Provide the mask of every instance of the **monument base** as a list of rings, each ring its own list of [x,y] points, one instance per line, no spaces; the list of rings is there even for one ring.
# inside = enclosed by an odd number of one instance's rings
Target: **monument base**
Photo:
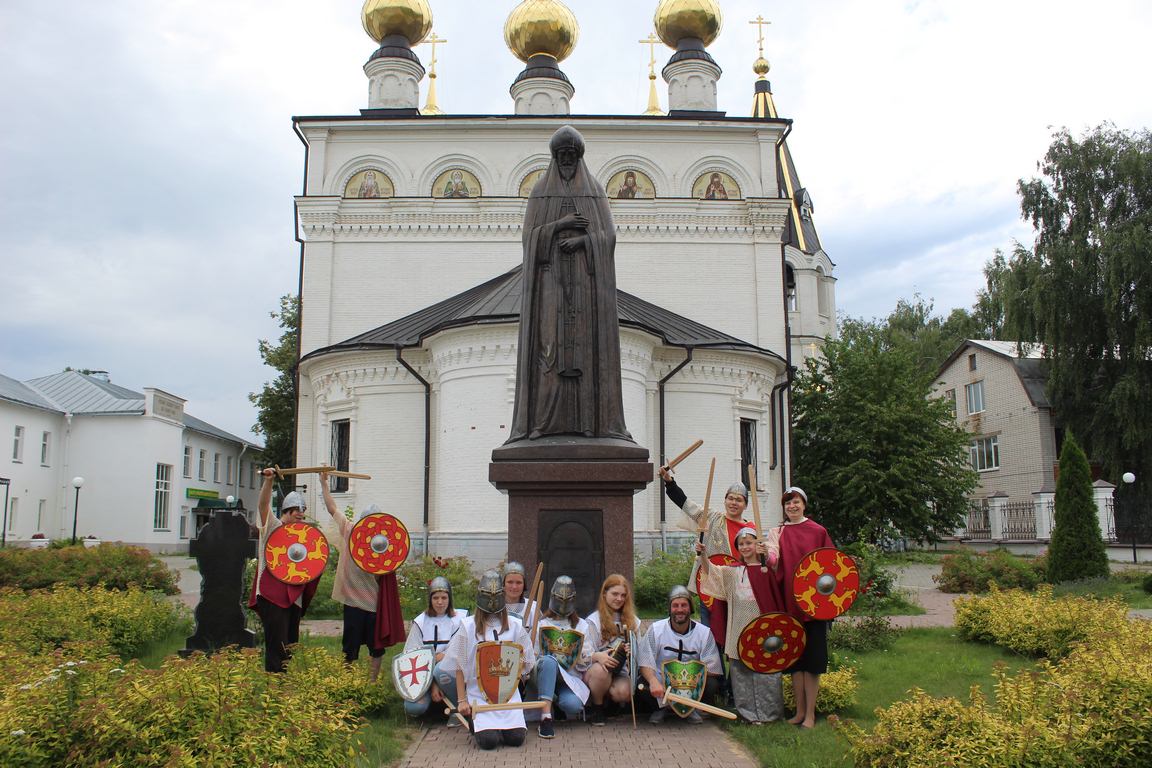
[[[608,574],[618,573],[633,581],[633,495],[653,480],[653,468],[647,450],[630,441],[561,437],[511,443],[494,450],[488,480],[509,497],[508,532],[508,558],[524,564],[530,580],[539,562],[545,563],[543,579],[546,594],[556,576],[572,576],[577,588],[577,611],[584,617],[596,608],[600,585]]]

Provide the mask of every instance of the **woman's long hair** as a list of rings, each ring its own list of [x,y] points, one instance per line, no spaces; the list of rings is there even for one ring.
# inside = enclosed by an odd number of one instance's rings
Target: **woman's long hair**
[[[485,634],[489,617],[495,616],[499,615],[501,622],[501,633],[507,632],[509,627],[507,610],[503,609],[496,613],[489,613],[477,607],[474,614],[475,624],[475,636],[481,640],[485,640]]]
[[[574,629],[578,624],[580,618],[577,611],[574,610],[566,616],[557,613],[549,608],[543,611],[543,617],[555,620],[568,620],[570,624],[570,627]]]
[[[617,630],[616,625],[615,611],[608,606],[605,596],[608,590],[617,586],[624,586],[627,593],[625,601],[620,612],[623,631],[638,629],[639,623],[636,617],[633,600],[633,590],[627,579],[622,574],[611,574],[604,580],[599,594],[598,605],[598,610],[601,634],[601,644],[606,643],[620,634]]]
[[[451,590],[437,590],[434,592],[430,591],[427,600],[427,606],[425,611],[425,615],[430,618],[434,618],[438,615],[434,611],[432,604],[432,596],[437,592],[443,591],[447,593],[449,598],[447,607],[443,615],[448,616],[454,616],[455,612]]]

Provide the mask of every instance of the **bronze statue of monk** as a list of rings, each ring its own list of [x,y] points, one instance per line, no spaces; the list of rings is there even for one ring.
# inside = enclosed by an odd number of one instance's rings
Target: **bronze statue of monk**
[[[556,435],[613,438],[632,441],[624,421],[620,375],[619,330],[614,263],[615,229],[605,190],[588,170],[583,159],[585,146],[583,138],[572,126],[563,126],[550,139],[551,164],[535,186],[528,201],[523,230],[523,291],[519,330],[518,371],[513,423],[508,443]]]

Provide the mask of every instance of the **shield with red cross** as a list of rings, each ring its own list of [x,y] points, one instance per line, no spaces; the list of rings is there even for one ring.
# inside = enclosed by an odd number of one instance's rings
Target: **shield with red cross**
[[[432,651],[427,648],[422,648],[398,655],[393,659],[392,670],[393,682],[398,693],[406,701],[415,702],[424,696],[430,688],[433,678],[432,672],[434,663],[434,657]]]

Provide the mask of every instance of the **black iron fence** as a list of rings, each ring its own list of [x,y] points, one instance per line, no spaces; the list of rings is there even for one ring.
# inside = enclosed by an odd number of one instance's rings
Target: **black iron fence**
[[[1108,541],[1120,544],[1143,545],[1152,544],[1152,499],[1130,496],[1107,500],[1107,511],[1108,529],[1104,534]]]
[[[1009,502],[1001,507],[1002,511],[1002,534],[1004,539],[1015,540],[1035,540],[1037,527],[1036,522],[1035,505],[1031,502]]]
[[[991,529],[988,505],[986,501],[972,501],[969,505],[966,517],[965,534],[967,538],[975,540],[991,540]]]

